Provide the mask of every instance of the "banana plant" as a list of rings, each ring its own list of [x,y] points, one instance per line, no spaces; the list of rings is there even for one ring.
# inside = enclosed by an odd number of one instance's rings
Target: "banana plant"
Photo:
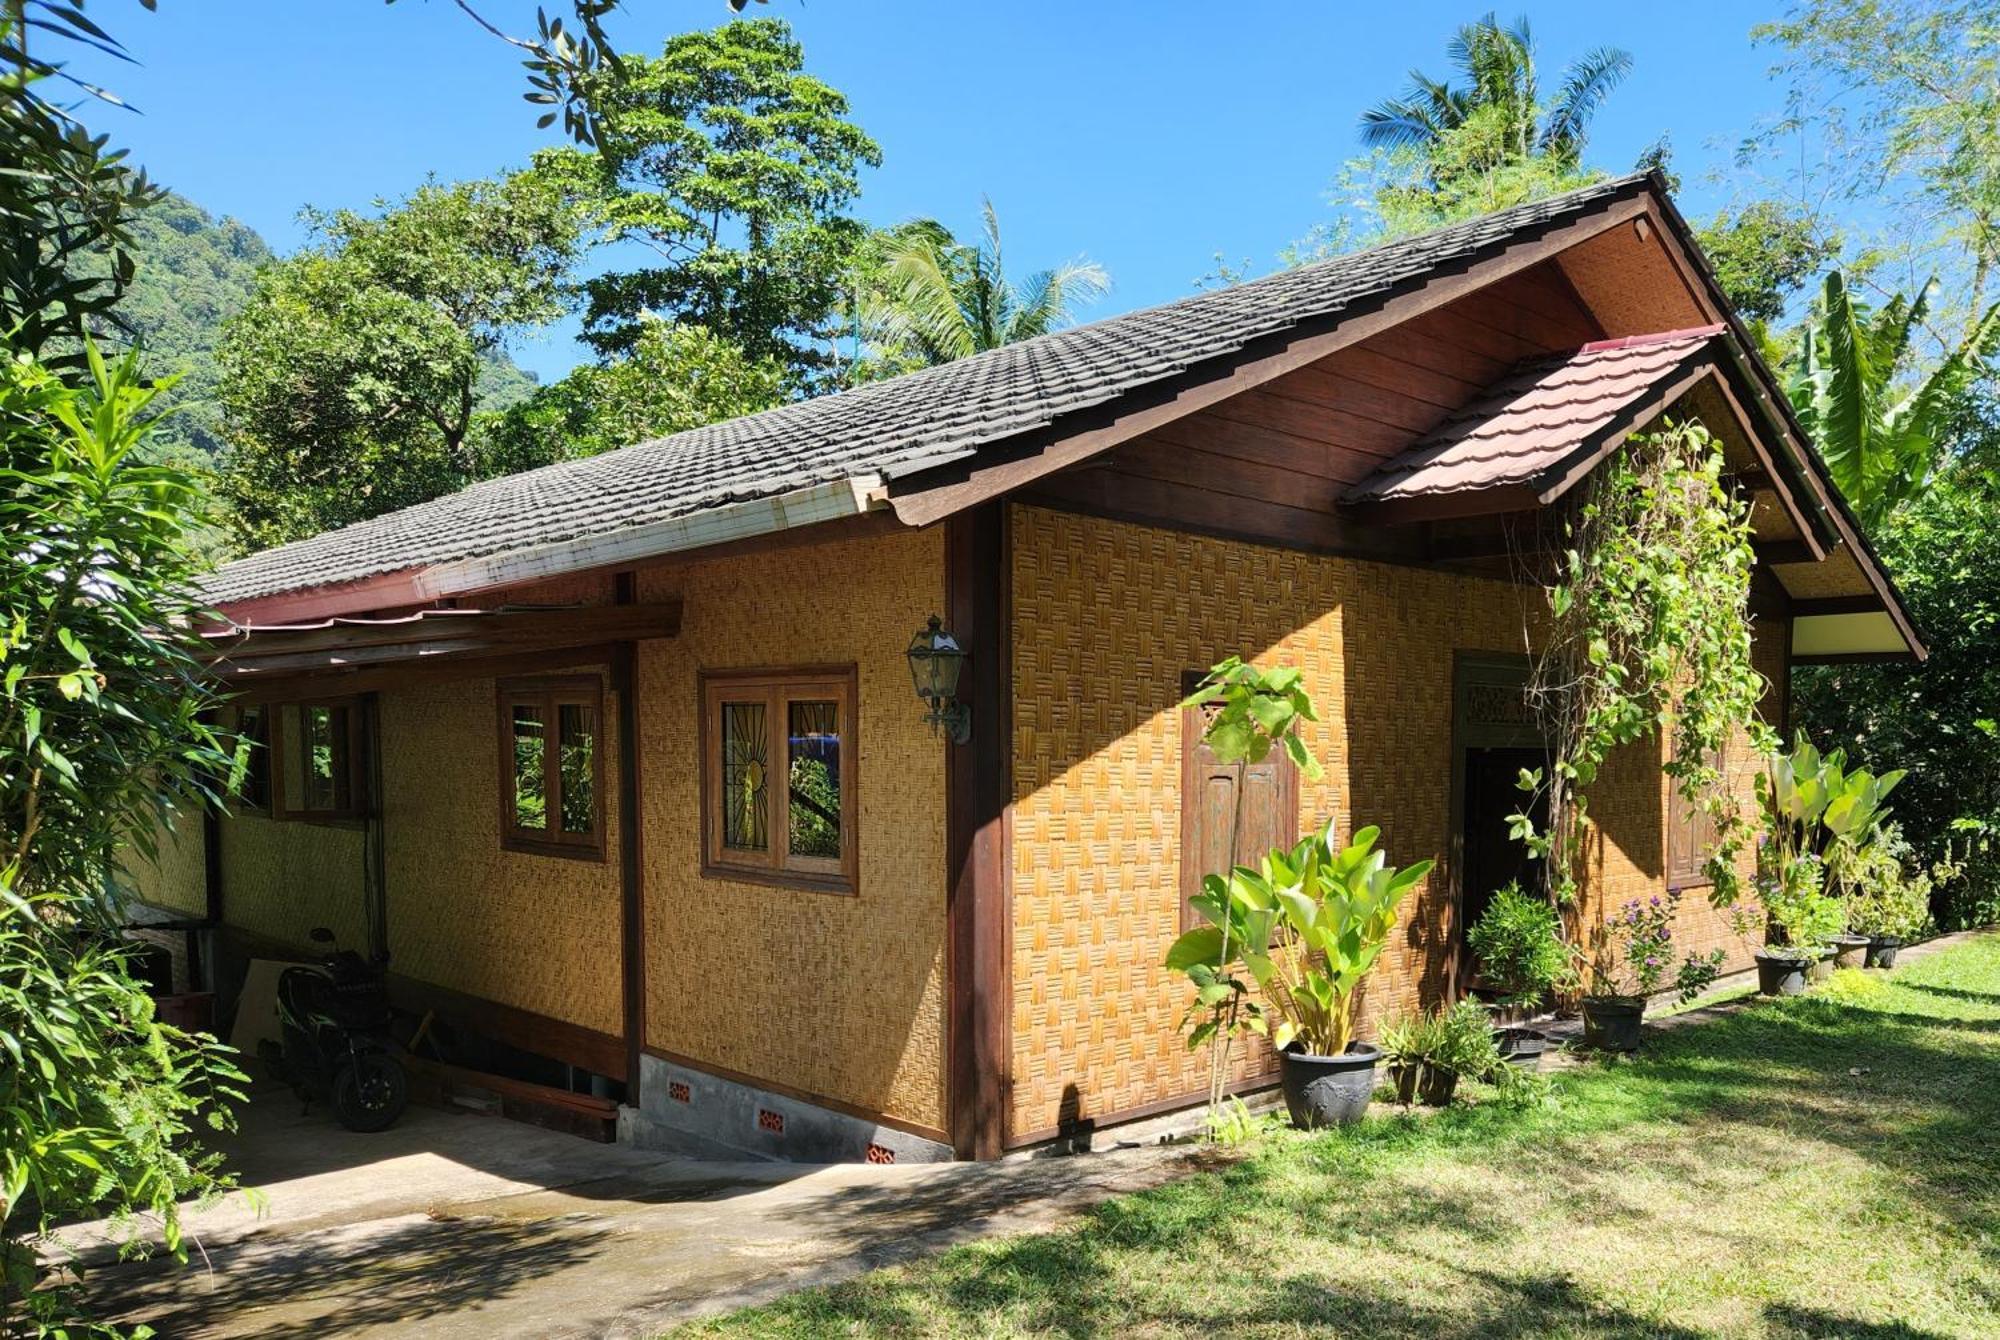
[[[1434,866],[1428,859],[1400,869],[1388,865],[1385,853],[1375,849],[1379,828],[1363,827],[1345,847],[1336,847],[1332,822],[1288,851],[1276,848],[1261,859],[1258,868],[1238,867],[1227,877],[1211,876],[1191,904],[1208,924],[1186,931],[1169,951],[1167,966],[1190,973],[1200,995],[1213,993],[1219,1005],[1234,988],[1225,983],[1239,965],[1265,998],[1246,1013],[1249,1026],[1282,1050],[1296,1043],[1311,1055],[1340,1055],[1352,1040],[1354,1000],[1359,987],[1386,948],[1401,903]],[[1220,955],[1230,959],[1219,973],[1210,973]],[[1197,972],[1213,977],[1206,987]]]

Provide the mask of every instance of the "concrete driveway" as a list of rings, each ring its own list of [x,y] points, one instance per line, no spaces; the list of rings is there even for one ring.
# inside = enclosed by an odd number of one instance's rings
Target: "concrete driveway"
[[[322,1109],[302,1117],[288,1092],[260,1093],[228,1148],[239,1176],[267,1199],[261,1214],[239,1196],[190,1217],[201,1247],[186,1270],[161,1262],[97,1265],[89,1274],[98,1309],[173,1337],[558,1336],[649,1336],[687,1319],[834,1280],[980,1235],[1043,1229],[1110,1195],[1163,1182],[1185,1166],[1186,1153],[1153,1144],[1076,1157],[900,1167],[703,1162],[601,1145],[491,1117],[414,1108],[393,1131],[368,1137],[342,1131]],[[88,1260],[105,1258],[105,1226],[82,1225],[64,1236]]]

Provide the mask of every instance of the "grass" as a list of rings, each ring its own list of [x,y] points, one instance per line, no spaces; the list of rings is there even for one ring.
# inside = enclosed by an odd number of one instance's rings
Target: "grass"
[[[1239,1162],[1104,1204],[1065,1231],[983,1243],[687,1328],[688,1335],[1352,1336],[1498,1340],[1541,1338],[1841,1337],[1850,1340],[2000,1337],[2000,938],[1987,937],[1918,961],[1886,980],[1845,974],[1813,997],[1755,1004],[1726,1019],[1652,1036],[1639,1058],[1565,1073],[1549,1106],[1523,1110],[1491,1102],[1425,1119],[1387,1118],[1344,1133],[1267,1135]]]

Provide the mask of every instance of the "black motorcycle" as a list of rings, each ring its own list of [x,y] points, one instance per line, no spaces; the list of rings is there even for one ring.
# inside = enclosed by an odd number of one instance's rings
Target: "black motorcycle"
[[[258,1050],[277,1076],[290,1084],[303,1100],[329,1099],[342,1126],[361,1133],[388,1129],[402,1114],[408,1103],[407,1073],[386,1042],[391,1016],[382,964],[367,961],[354,951],[337,949],[331,930],[314,927],[309,938],[330,951],[319,964],[288,967],[279,975],[276,992],[282,1042],[265,1041]]]

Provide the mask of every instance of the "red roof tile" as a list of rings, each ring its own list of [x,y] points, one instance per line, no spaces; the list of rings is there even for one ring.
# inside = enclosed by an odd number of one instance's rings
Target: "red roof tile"
[[[1718,325],[1596,342],[1574,352],[1524,364],[1446,420],[1436,430],[1347,491],[1347,502],[1377,502],[1516,486],[1536,486],[1655,387],[1672,376],[1724,330]]]

